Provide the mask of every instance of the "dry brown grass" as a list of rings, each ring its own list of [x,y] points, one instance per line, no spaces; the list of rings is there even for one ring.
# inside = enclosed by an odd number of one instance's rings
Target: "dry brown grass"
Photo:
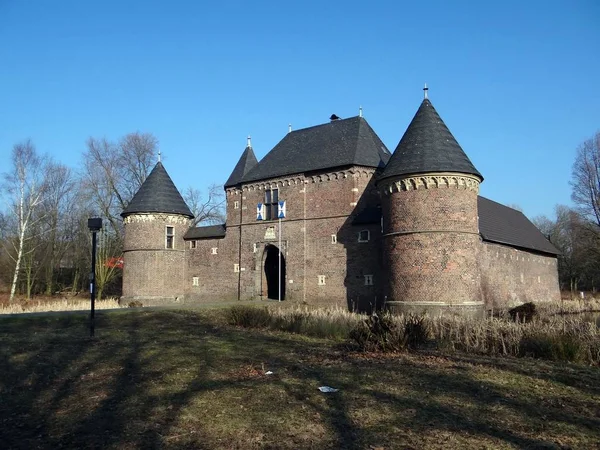
[[[409,316],[400,315],[385,317],[384,326],[378,326],[379,332],[368,328],[373,325],[364,315],[353,314],[341,308],[327,309],[314,309],[303,307],[266,307],[238,306],[225,311],[229,324],[251,328],[265,328],[281,331],[287,331],[311,336],[334,338],[342,340],[352,337],[365,350],[381,349],[398,350],[408,345],[415,337],[419,341],[427,341],[426,346],[446,350],[497,356],[529,356],[557,360],[596,364],[600,364],[600,329],[584,315],[574,313],[594,310],[595,304],[588,305],[584,308],[574,304],[567,305],[571,314],[559,315],[556,306],[546,304],[540,308],[540,315],[530,323],[515,322],[509,319],[507,314],[480,319],[458,315],[426,317],[419,326],[415,326],[415,320]],[[426,340],[416,334],[426,335]]]
[[[218,311],[129,311],[99,312],[95,340],[87,339],[87,319],[80,315],[4,317],[0,322],[0,420],[3,448],[82,448],[127,449],[155,448],[234,449],[478,449],[553,448],[592,449],[600,442],[600,373],[597,368],[529,359],[501,358],[460,353],[368,353],[352,351],[337,341],[264,330],[249,330],[223,325]],[[326,385],[338,388],[339,392],[324,395],[317,388]]]
[[[76,298],[74,299],[58,299],[35,301],[21,301],[17,303],[9,304],[0,304],[0,314],[13,314],[32,313],[45,312],[90,310],[90,299],[84,299]],[[109,298],[95,302],[95,309],[100,310],[121,308],[116,298]]]

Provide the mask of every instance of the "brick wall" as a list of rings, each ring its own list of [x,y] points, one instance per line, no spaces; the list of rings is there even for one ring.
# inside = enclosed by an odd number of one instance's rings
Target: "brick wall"
[[[287,216],[282,221],[282,253],[285,266],[285,299],[289,301],[348,307],[371,305],[381,300],[381,232],[379,224],[352,226],[353,216],[365,207],[380,203],[372,181],[373,169],[354,168],[349,170],[305,176],[298,176],[245,185],[243,189],[231,188],[227,190],[227,233],[224,239],[197,240],[196,249],[187,248],[185,281],[186,297],[190,301],[217,301],[237,298],[246,299],[266,298],[267,291],[264,264],[267,246],[278,246],[279,230],[278,220],[256,221],[256,204],[265,202],[265,189],[278,188],[279,199],[287,201]],[[358,243],[358,231],[368,229],[371,237],[367,243]],[[373,285],[365,285],[365,275],[373,275]],[[239,264],[239,273],[233,273],[233,264]],[[325,276],[325,284],[319,285],[319,276]],[[192,286],[194,277],[198,277],[198,286]],[[218,248],[216,256],[210,252],[213,247]]]
[[[525,302],[554,301],[560,300],[557,265],[557,258],[541,255],[498,244],[483,242],[481,245],[480,264],[482,291],[487,308],[500,308],[514,306]]]
[[[166,302],[183,300],[184,290],[185,245],[183,237],[188,228],[189,221],[185,216],[160,214],[136,214],[126,217],[124,223],[125,229],[124,252],[123,287],[122,302],[127,303],[133,300],[140,300],[144,305],[159,304]],[[166,249],[166,226],[173,227],[174,231],[173,249]]]
[[[473,302],[481,302],[480,281],[478,260],[480,244],[477,217],[477,189],[469,189],[456,184],[449,186],[421,186],[417,189],[398,190],[383,196],[382,205],[384,212],[384,266],[388,270],[384,294],[388,301],[413,302],[432,302],[452,305]]]

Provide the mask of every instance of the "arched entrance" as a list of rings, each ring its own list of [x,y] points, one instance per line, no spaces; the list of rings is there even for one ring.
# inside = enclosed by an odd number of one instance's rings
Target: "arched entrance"
[[[278,293],[279,281],[279,249],[273,245],[267,245],[265,249],[264,267],[264,271],[266,279],[267,289],[267,297],[270,299],[279,299]],[[286,267],[284,255],[281,253],[281,300],[285,300],[285,293]]]

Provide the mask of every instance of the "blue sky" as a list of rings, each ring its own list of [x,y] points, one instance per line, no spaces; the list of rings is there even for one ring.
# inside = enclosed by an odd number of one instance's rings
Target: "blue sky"
[[[0,0],[0,172],[7,170],[12,145],[30,137],[39,151],[77,168],[88,136],[116,139],[132,131],[152,132],[159,140],[165,166],[180,190],[225,182],[241,154],[250,133],[257,158],[262,158],[287,132],[288,122],[296,129],[327,122],[332,112],[342,117],[356,116],[362,104],[365,118],[392,152],[423,99],[422,84],[427,82],[432,103],[485,179],[480,193],[500,203],[520,205],[527,216],[552,215],[555,203],[569,204],[571,168],[577,146],[600,129],[600,3],[594,0],[473,2],[333,1],[270,2],[134,1]]]

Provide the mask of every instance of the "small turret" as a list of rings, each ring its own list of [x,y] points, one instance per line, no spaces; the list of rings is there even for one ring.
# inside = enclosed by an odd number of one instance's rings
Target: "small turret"
[[[140,301],[145,305],[163,304],[181,300],[184,294],[184,278],[185,266],[183,237],[189,226],[190,221],[194,216],[180,194],[160,161],[159,161],[121,215],[123,219],[125,229],[124,250],[123,295],[121,302],[126,304],[134,300]]]
[[[384,266],[387,270],[385,291],[388,307],[402,310],[435,306],[478,306],[483,304],[480,292],[480,278],[477,258],[480,244],[477,205],[479,185],[483,178],[471,162],[442,120],[428,98],[425,90],[425,97],[385,168],[378,180],[378,187],[382,195],[382,208],[384,219]]]

